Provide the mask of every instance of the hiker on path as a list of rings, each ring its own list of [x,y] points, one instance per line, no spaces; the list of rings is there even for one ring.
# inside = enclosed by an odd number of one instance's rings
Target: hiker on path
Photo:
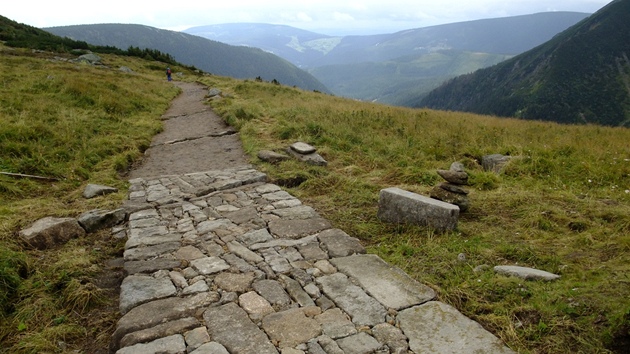
[[[170,67],[167,67],[166,72],[167,77],[168,81],[172,81],[171,75],[172,73]]]

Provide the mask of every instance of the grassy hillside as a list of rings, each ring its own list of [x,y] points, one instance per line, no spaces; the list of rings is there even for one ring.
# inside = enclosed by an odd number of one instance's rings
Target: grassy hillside
[[[592,353],[623,352],[630,342],[630,288],[627,274],[630,261],[630,147],[630,130],[589,126],[572,126],[496,118],[460,113],[396,108],[341,99],[263,83],[234,81],[213,77],[201,79],[210,86],[220,88],[234,97],[213,103],[215,110],[240,129],[245,148],[253,158],[260,149],[281,150],[297,140],[313,144],[329,162],[329,167],[312,167],[290,161],[275,165],[259,163],[259,168],[341,228],[369,245],[369,250],[408,271],[413,277],[435,289],[439,299],[453,305],[507,342],[510,347],[523,353]],[[426,195],[440,180],[435,169],[447,169],[454,160],[464,162],[471,176],[471,210],[461,215],[457,231],[439,235],[425,228],[383,224],[376,217],[379,190],[394,185]],[[552,283],[527,281],[495,275],[491,268],[475,272],[476,267],[504,264],[528,266],[560,274],[562,279]],[[499,175],[483,171],[478,162],[484,154],[506,153],[517,158]],[[466,254],[466,261],[457,261],[460,253]]]
[[[111,46],[124,49],[129,47],[152,48],[171,54],[175,59],[183,63],[195,66],[205,71],[213,74],[245,79],[251,79],[259,77],[267,81],[276,80],[283,84],[290,86],[295,86],[308,90],[317,90],[321,92],[328,92],[327,88],[312,76],[289,62],[275,55],[256,48],[234,46],[179,32],[164,30],[147,26],[130,24],[98,24],[96,25],[82,25],[47,28],[46,30],[60,36],[88,42],[96,45]]]
[[[630,1],[618,0],[612,2],[597,13],[560,34],[548,42],[521,55],[499,64],[453,80],[432,92],[423,99],[417,97],[413,106],[465,111],[496,115],[555,121],[565,123],[591,123],[615,126],[630,126],[630,62],[627,57],[630,50],[630,22],[627,15],[630,11]]]
[[[230,97],[212,103],[216,111],[240,130],[246,151],[261,170],[348,233],[362,239],[370,251],[403,268],[415,278],[435,289],[439,299],[453,305],[504,340],[510,347],[523,353],[623,353],[630,344],[630,288],[628,279],[630,259],[630,129],[590,126],[571,126],[429,110],[415,110],[364,103],[252,80],[244,81],[215,76],[194,77],[186,73],[185,80],[199,80],[228,93]],[[110,238],[109,230],[74,241],[52,251],[28,251],[17,240],[17,231],[44,216],[76,216],[89,209],[118,207],[126,195],[126,182],[119,174],[148,147],[151,137],[161,129],[159,117],[177,91],[163,79],[163,63],[107,54],[102,68],[56,60],[72,55],[0,47],[0,83],[0,170],[57,177],[57,183],[0,177],[0,348],[7,353],[97,352],[106,347],[117,318],[115,298],[100,287],[106,260],[119,256],[123,244]],[[435,169],[446,168],[454,161],[464,162],[471,176],[470,210],[461,216],[457,231],[439,235],[426,228],[383,224],[376,217],[379,189],[396,186],[424,194],[440,181]],[[312,167],[289,161],[276,165],[263,164],[254,157],[260,149],[281,150],[298,139],[314,145],[329,162],[329,167]],[[563,278],[553,283],[530,282],[495,275],[491,270],[474,271],[477,266],[519,263],[560,274]],[[482,170],[478,163],[482,155],[501,152],[516,157],[499,176]],[[79,197],[87,182],[117,186],[121,192],[92,201]],[[116,69],[124,64],[137,74],[124,74]],[[460,253],[467,254],[464,262],[457,260]]]
[[[84,353],[97,353],[108,346],[109,337],[117,319],[117,296],[100,288],[105,260],[119,257],[124,244],[111,238],[108,230],[72,241],[61,247],[48,251],[29,251],[18,241],[17,232],[44,216],[75,217],[86,211],[98,208],[117,209],[126,195],[126,182],[118,176],[148,147],[152,136],[161,130],[160,117],[178,91],[164,79],[163,67],[167,64],[123,56],[102,55],[104,65],[99,67],[63,61],[77,57],[71,54],[44,52],[33,52],[29,49],[10,48],[0,44],[0,143],[0,171],[58,178],[54,183],[0,175],[0,353],[68,353],[77,350]],[[88,182],[118,187],[121,192],[105,197],[87,200],[80,196]],[[125,74],[117,69],[122,65],[131,68],[135,74]],[[176,66],[177,70],[186,72],[187,68]]]

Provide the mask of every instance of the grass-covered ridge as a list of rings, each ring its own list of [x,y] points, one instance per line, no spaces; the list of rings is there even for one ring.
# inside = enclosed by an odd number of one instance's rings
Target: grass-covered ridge
[[[73,55],[10,48],[0,44],[0,136],[0,171],[56,178],[55,183],[0,175],[0,353],[28,353],[95,352],[97,348],[107,348],[112,329],[116,321],[118,303],[98,287],[96,278],[103,269],[104,260],[119,257],[123,244],[112,240],[108,230],[82,238],[50,251],[29,251],[18,242],[17,232],[44,216],[75,217],[86,211],[98,208],[117,209],[126,195],[126,181],[119,176],[149,145],[152,137],[161,130],[160,116],[179,91],[165,81],[164,70],[166,64],[124,56],[102,55],[104,66],[94,66],[63,61],[59,57],[71,59]],[[106,184],[120,189],[119,193],[90,200],[83,199],[80,194],[88,183]],[[121,65],[130,68],[135,72],[129,75],[118,70]],[[184,70],[177,66],[170,66],[175,70]]]
[[[290,161],[277,165],[259,164],[276,182],[292,186],[289,191],[317,209],[336,226],[363,240],[371,251],[406,270],[415,278],[437,290],[439,299],[451,304],[503,339],[512,348],[524,353],[607,352],[627,345],[630,316],[630,181],[630,129],[593,126],[571,126],[429,110],[414,110],[362,103],[265,83],[232,80],[210,77],[202,81],[230,94],[228,98],[213,103],[214,109],[229,122],[240,129],[245,148],[255,162],[255,154],[262,149],[281,150],[295,141],[303,141],[316,146],[329,163],[329,167],[313,167]],[[379,189],[394,186],[424,194],[441,181],[435,169],[447,169],[453,161],[463,161],[471,177],[471,209],[461,216],[458,231],[440,235],[424,228],[383,224],[376,218]],[[552,283],[527,281],[495,275],[491,270],[474,272],[476,266],[503,264],[529,266],[560,274],[562,279]],[[484,172],[478,164],[482,156],[493,152],[517,156],[500,175]],[[458,253],[466,254],[466,262],[458,261]]]

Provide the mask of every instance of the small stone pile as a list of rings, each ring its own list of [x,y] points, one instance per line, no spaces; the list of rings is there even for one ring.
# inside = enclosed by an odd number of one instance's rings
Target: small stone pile
[[[451,165],[449,170],[437,170],[438,174],[447,181],[442,183],[434,188],[430,193],[430,197],[444,202],[457,205],[462,213],[468,210],[469,204],[468,191],[461,187],[468,184],[468,175],[462,163],[458,162],[455,162]]]

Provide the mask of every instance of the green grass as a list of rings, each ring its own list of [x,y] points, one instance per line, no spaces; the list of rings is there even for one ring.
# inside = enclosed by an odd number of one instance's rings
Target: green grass
[[[212,103],[215,110],[229,122],[239,128],[246,151],[262,170],[348,233],[363,240],[372,252],[397,265],[437,291],[438,299],[451,304],[501,338],[512,348],[523,353],[550,353],[565,352],[604,353],[627,344],[630,308],[630,129],[591,126],[574,126],[488,117],[461,113],[397,108],[358,102],[262,83],[209,77],[203,81],[228,93],[232,97]],[[395,186],[426,195],[441,180],[435,170],[447,169],[454,160],[463,162],[470,175],[470,210],[461,215],[458,230],[438,235],[427,228],[383,224],[376,218],[379,189]],[[290,161],[272,165],[257,161],[255,154],[262,149],[281,151],[296,140],[314,145],[329,162],[328,167],[314,167]],[[535,282],[494,275],[491,266],[515,263],[560,274],[563,278],[554,282]],[[480,157],[495,152],[515,157],[500,175],[482,171]],[[466,262],[457,260],[460,253],[466,254]]]
[[[111,238],[107,230],[78,239],[48,251],[27,250],[19,241],[18,231],[44,216],[75,217],[88,210],[99,208],[109,209],[118,208],[126,195],[127,184],[121,176],[149,145],[152,137],[162,129],[160,117],[178,91],[163,79],[162,64],[134,58],[103,55],[104,66],[98,67],[55,60],[55,56],[65,55],[8,48],[0,45],[0,62],[3,68],[0,74],[0,171],[57,178],[54,183],[0,176],[0,352],[15,353],[92,352],[97,348],[107,348],[112,330],[118,316],[116,299],[96,286],[96,279],[103,270],[103,260],[119,257],[123,244]],[[88,200],[80,196],[87,183],[105,184],[120,188],[120,193]],[[122,65],[130,67],[136,74],[125,74],[117,70]]]
[[[439,298],[476,320],[522,354],[567,352],[604,353],[627,344],[630,312],[629,260],[630,240],[630,130],[521,121],[449,112],[404,109],[352,101],[267,83],[208,76],[202,80],[230,95],[213,103],[214,109],[241,131],[244,148],[261,170],[350,234],[362,239],[369,249],[436,290]],[[59,178],[59,182],[44,182],[0,176],[0,295],[2,306],[0,326],[0,349],[12,353],[73,352],[106,347],[117,316],[112,300],[94,285],[105,259],[119,256],[122,245],[108,238],[108,230],[82,238],[50,251],[27,251],[17,240],[17,231],[44,216],[76,216],[89,209],[118,207],[126,194],[126,184],[119,174],[146,149],[152,136],[161,129],[159,118],[177,92],[164,81],[160,63],[105,55],[106,69],[48,60],[55,54],[27,52],[0,47],[0,61],[5,69],[0,74],[0,169],[6,172],[34,174]],[[376,218],[378,193],[382,188],[396,186],[425,195],[440,179],[435,170],[448,168],[453,161],[462,161],[470,174],[471,208],[461,216],[457,231],[438,234],[427,228],[384,224]],[[329,162],[328,167],[313,167],[290,160],[273,166],[256,160],[256,152],[265,149],[280,151],[297,140],[313,144]],[[482,266],[520,264],[561,274],[561,280],[549,283],[531,282],[499,276]],[[482,170],[478,163],[483,154],[505,153],[516,157],[499,176]],[[86,201],[79,195],[87,182],[119,186],[119,193]],[[128,76],[115,70],[120,64],[132,68],[137,74]],[[460,253],[466,254],[466,261],[457,260]]]

